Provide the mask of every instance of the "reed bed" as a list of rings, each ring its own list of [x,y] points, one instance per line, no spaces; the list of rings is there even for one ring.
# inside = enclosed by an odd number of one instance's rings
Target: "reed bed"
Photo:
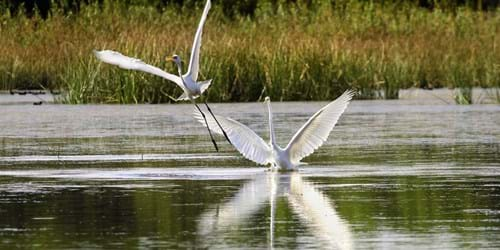
[[[237,16],[228,19],[218,5],[214,6],[205,25],[201,58],[201,79],[214,79],[206,98],[215,102],[260,100],[267,95],[274,100],[331,100],[349,87],[360,91],[358,98],[397,98],[398,89],[412,87],[430,88],[445,87],[463,89],[462,93],[473,87],[500,87],[500,11],[496,10],[485,12],[462,8],[450,11],[420,9],[411,5],[384,5],[349,1],[342,5],[319,4],[313,9],[299,6],[280,8],[261,5],[253,17]],[[171,72],[177,72],[173,64],[165,61],[165,57],[175,53],[180,55],[187,64],[193,38],[201,13],[201,8],[195,11],[167,8],[160,12],[154,8],[121,5],[105,1],[102,6],[92,5],[83,7],[77,15],[65,14],[54,9],[46,21],[37,16],[29,18],[23,15],[12,16],[7,12],[0,17],[0,89],[40,88],[61,89],[66,93],[62,101],[68,103],[163,103],[181,94],[174,84],[160,78],[139,72],[130,71],[99,63],[92,54],[93,49],[112,49],[137,58]]]

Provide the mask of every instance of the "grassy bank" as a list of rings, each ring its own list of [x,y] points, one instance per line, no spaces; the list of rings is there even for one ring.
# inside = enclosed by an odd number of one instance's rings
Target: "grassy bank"
[[[209,101],[254,101],[268,94],[275,100],[331,100],[347,88],[355,88],[361,91],[361,98],[395,97],[398,89],[410,87],[455,87],[465,89],[475,86],[500,87],[500,11],[478,12],[465,8],[459,8],[452,12],[423,9],[408,5],[377,5],[352,1],[342,5],[318,5],[312,9],[299,6],[275,9],[264,4],[258,8],[253,18],[241,17],[227,18],[218,5],[213,7],[205,27],[201,59],[201,79],[215,79],[208,95]],[[155,8],[118,6],[105,1],[103,6],[84,6],[77,15],[68,15],[53,9],[51,16],[45,21],[38,17],[12,16],[5,12],[0,18],[0,87],[4,89],[17,88],[55,88],[67,91],[66,103],[150,103],[169,102],[168,94],[175,97],[181,93],[174,85],[157,77],[138,72],[126,71],[113,66],[101,64],[92,56],[92,49],[113,49],[175,73],[174,65],[164,61],[165,56],[177,53],[187,62],[193,37],[202,9],[193,12],[171,8],[159,13]]]

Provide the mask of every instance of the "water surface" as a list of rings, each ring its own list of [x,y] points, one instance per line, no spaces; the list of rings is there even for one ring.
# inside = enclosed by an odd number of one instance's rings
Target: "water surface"
[[[5,248],[121,248],[125,247],[238,248],[357,249],[418,248],[423,249],[500,248],[500,107],[493,105],[424,105],[401,101],[356,101],[351,104],[324,146],[304,160],[310,164],[294,174],[271,173],[239,156],[222,138],[218,137],[221,152],[215,152],[205,129],[191,119],[192,105],[87,105],[77,106],[55,105],[0,105],[0,245]],[[284,146],[295,132],[323,103],[273,103],[278,141]],[[244,104],[213,104],[214,112],[239,120],[267,139],[266,109],[262,103]]]

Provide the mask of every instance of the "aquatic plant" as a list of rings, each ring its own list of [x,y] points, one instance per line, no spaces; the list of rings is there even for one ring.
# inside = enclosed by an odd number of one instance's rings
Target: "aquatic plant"
[[[454,93],[454,97],[455,103],[463,105],[471,104],[473,103],[472,96],[472,88],[470,87],[461,87],[463,88],[459,88],[455,89]]]

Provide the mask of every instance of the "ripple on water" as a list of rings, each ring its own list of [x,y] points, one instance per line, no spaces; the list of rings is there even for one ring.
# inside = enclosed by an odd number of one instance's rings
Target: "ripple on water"
[[[192,114],[193,105],[73,105],[48,105],[39,107],[16,105],[3,106],[0,122],[0,233],[2,246],[29,248],[166,248],[258,249],[271,248],[296,249],[387,249],[416,248],[425,249],[500,248],[500,159],[500,111],[500,106],[417,105],[400,101],[354,101],[340,120],[329,139],[316,153],[304,160],[311,165],[302,167],[299,173],[275,175],[245,160],[220,136],[220,152],[215,152],[204,128],[184,114]],[[278,141],[284,146],[293,134],[323,103],[273,103]],[[213,108],[218,114],[233,117],[267,138],[266,107],[260,103],[214,104]]]

